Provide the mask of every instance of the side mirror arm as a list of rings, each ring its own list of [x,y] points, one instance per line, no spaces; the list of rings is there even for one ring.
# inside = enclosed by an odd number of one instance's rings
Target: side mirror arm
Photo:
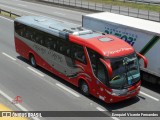
[[[139,56],[142,60],[143,58],[144,64],[144,68],[147,68],[148,64],[148,61],[146,57],[137,52],[138,58]]]

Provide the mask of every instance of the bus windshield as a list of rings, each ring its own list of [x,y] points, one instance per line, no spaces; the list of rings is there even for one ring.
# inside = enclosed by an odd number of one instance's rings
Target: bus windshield
[[[127,87],[135,83],[140,80],[140,76],[139,65],[137,57],[135,53],[124,57],[114,58],[110,59],[111,63],[111,65],[113,72],[113,76],[109,81],[110,87],[115,88],[122,88]]]

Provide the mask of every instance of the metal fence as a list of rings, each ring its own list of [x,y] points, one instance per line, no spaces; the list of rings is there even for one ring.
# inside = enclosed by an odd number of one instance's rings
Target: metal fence
[[[70,6],[83,9],[99,11],[106,11],[114,13],[121,14],[134,17],[150,20],[160,22],[160,12],[155,12],[143,10],[131,8],[129,7],[117,6],[109,4],[107,4],[101,0],[101,2],[100,3],[88,1],[86,0],[38,0],[36,1],[47,2],[54,4],[58,4],[61,5]]]
[[[0,9],[0,15],[8,17],[13,18],[19,17],[20,15],[13,13],[10,11],[5,11],[7,10]]]
[[[117,1],[130,2],[139,3],[153,5],[160,5],[160,1],[156,0],[114,0],[112,1]]]
[[[160,22],[160,12],[155,12],[143,10],[131,8],[130,7],[116,6],[103,3],[89,2],[91,1],[81,0],[35,0],[37,1],[48,2],[54,4],[63,5],[67,6],[74,7],[82,9],[92,10],[97,11],[106,11],[114,13],[121,14],[125,15],[139,18],[146,19],[158,22]],[[10,17],[16,17],[21,15],[18,15],[12,12],[0,9],[0,13],[6,15]]]

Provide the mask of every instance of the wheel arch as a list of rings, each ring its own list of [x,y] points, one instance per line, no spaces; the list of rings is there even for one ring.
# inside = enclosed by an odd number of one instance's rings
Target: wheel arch
[[[90,91],[91,86],[89,82],[89,81],[84,78],[80,77],[82,78],[79,78],[78,83],[78,87],[80,87],[80,86],[83,81],[86,82],[89,88]]]
[[[28,59],[29,61],[32,55],[35,59],[36,61],[35,54],[34,53],[30,51],[28,54]]]

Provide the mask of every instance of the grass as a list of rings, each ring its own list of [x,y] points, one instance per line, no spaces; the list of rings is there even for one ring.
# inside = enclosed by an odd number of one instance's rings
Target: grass
[[[11,14],[7,12],[1,11],[0,15],[6,17],[14,19],[18,16],[12,14],[10,15]]]
[[[160,12],[160,5],[155,5],[147,4],[143,3],[145,4],[141,3],[129,2],[125,2],[114,0],[89,0],[87,1],[92,1],[98,3],[102,3],[102,2],[106,4],[109,4],[119,6],[123,6],[128,7],[135,8],[143,10],[153,11],[156,12]]]

